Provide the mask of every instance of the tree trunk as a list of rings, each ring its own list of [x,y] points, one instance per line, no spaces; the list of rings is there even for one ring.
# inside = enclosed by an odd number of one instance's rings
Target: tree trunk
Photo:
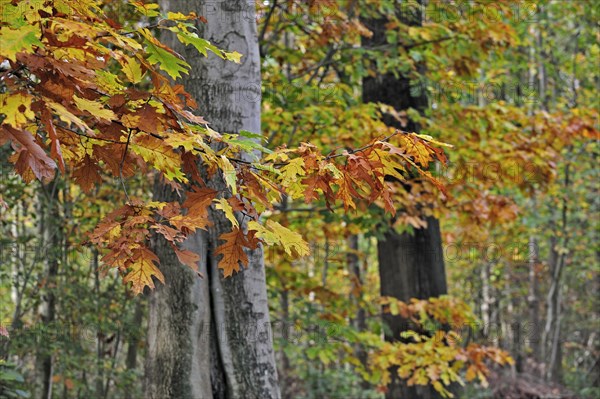
[[[535,363],[539,362],[541,352],[540,345],[541,341],[540,332],[541,331],[540,324],[539,293],[539,288],[537,272],[538,258],[538,250],[536,237],[532,235],[529,242],[529,294],[528,299],[529,317],[531,326],[528,330],[529,334],[529,346],[531,350],[531,357]]]
[[[42,284],[42,296],[39,313],[43,326],[50,332],[55,328],[56,310],[56,280],[59,269],[59,263],[62,258],[63,242],[62,220],[59,209],[59,179],[55,178],[52,182],[47,185],[42,184],[41,190],[39,195],[41,216],[40,227],[41,244],[39,248],[43,257],[45,266],[45,275]],[[38,398],[50,399],[52,395],[53,355],[46,349],[41,349],[36,358],[36,376],[38,380],[37,386],[40,390]]]
[[[385,233],[384,238],[378,242],[378,255],[381,290],[381,295],[395,297],[405,301],[415,298],[424,299],[446,294],[447,290],[440,229],[438,220],[432,217],[427,217],[427,228],[416,229],[414,234],[398,233],[392,229]],[[393,73],[387,72],[363,79],[363,102],[380,102],[393,106],[398,112],[410,108],[422,111],[427,107],[427,97],[423,86],[414,86],[410,76],[402,75],[397,77]],[[392,370],[392,379],[387,388],[386,399],[399,398],[424,399],[437,398],[441,396],[429,386],[417,387],[410,387],[398,377],[396,370]],[[386,44],[385,26],[387,21],[383,19],[362,21],[373,33],[372,38],[364,39],[363,45],[373,47]],[[409,328],[407,321],[398,316],[384,315],[383,319],[388,328],[384,338],[389,341],[399,340],[400,333]],[[420,126],[409,120],[405,127],[390,115],[386,115],[383,120],[387,125],[401,128],[410,131],[418,131]],[[403,12],[401,16],[404,23],[414,26],[421,26],[421,16],[416,12]],[[423,65],[418,72],[423,73]]]
[[[363,272],[361,269],[361,263],[358,255],[359,247],[359,236],[355,234],[351,234],[347,239],[348,253],[346,257],[349,272],[353,277],[353,291],[350,295],[353,302],[357,304],[357,310],[356,315],[352,320],[352,324],[358,332],[363,332],[367,330],[366,319],[366,312],[363,303]],[[368,356],[362,345],[355,345],[355,353],[357,358],[363,366],[367,367]],[[370,385],[368,381],[362,380],[360,385],[363,390],[369,389]]]
[[[183,246],[201,255],[200,271],[206,278],[201,279],[181,265],[163,240],[155,238],[152,245],[159,255],[166,284],[159,287],[151,294],[149,314],[149,330],[145,385],[146,398],[279,398],[279,394],[268,309],[263,253],[262,248],[248,252],[249,266],[231,278],[223,279],[217,265],[216,249],[220,234],[231,231],[231,226],[221,213],[211,210],[210,217],[214,224],[207,232],[199,232],[189,238]],[[197,21],[203,37],[222,48],[244,54],[241,65],[225,61],[211,54],[206,58],[197,53],[196,49],[173,45],[176,51],[183,55],[193,68],[183,81],[187,91],[197,100],[202,116],[210,122],[213,129],[221,132],[236,133],[243,129],[260,133],[260,65],[254,3],[249,1],[208,2],[176,0],[165,2],[168,9],[187,13],[193,11],[208,18],[207,25]],[[173,199],[174,195],[169,188],[158,182],[155,191],[157,200]],[[222,177],[215,177],[206,183],[214,189],[223,191],[227,188]]]

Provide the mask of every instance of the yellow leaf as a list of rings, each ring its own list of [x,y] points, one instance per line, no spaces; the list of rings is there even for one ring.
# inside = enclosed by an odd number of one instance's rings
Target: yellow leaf
[[[135,84],[141,82],[143,74],[139,63],[133,58],[126,56],[124,56],[122,60],[120,60],[121,66],[122,64],[122,69],[126,76],[129,81]]]
[[[237,195],[236,172],[234,167],[229,160],[224,156],[226,155],[221,155],[221,160],[220,164],[223,175],[226,183],[231,190],[233,195]]]
[[[18,128],[35,118],[35,114],[30,108],[32,100],[31,96],[24,93],[18,92],[11,95],[0,94],[0,102],[2,105],[0,112],[6,115],[6,117],[3,122],[9,124],[14,127]]]
[[[282,183],[285,187],[289,186],[293,182],[298,182],[299,176],[305,176],[306,172],[303,158],[296,158],[289,161],[286,165],[281,168]]]
[[[227,219],[231,222],[234,227],[239,227],[239,224],[235,216],[233,209],[229,203],[226,198],[222,198],[213,200],[216,203],[215,208],[223,211]]]
[[[433,137],[429,135],[413,133],[413,135],[436,145],[441,146],[452,148],[454,147],[453,145],[443,142],[437,140],[433,138]]]
[[[187,182],[187,179],[181,170],[181,158],[171,147],[167,145],[161,140],[149,135],[142,134],[137,136],[130,142],[129,147],[135,153],[139,155],[149,164],[159,171],[163,172],[166,178],[172,181],[176,179],[182,182]],[[122,140],[126,140],[123,136]]]
[[[25,25],[15,29],[4,27],[0,28],[0,44],[1,56],[16,62],[16,54],[20,52],[25,51],[32,53],[34,45],[42,47],[43,46],[38,37],[40,34],[40,28],[32,25]]]
[[[236,51],[232,51],[234,52],[226,52],[225,55],[228,60],[236,63],[239,64],[241,63],[241,57],[244,56]]]
[[[116,116],[113,111],[109,109],[105,109],[102,104],[96,101],[93,101],[78,97],[74,94],[73,99],[78,109],[89,112],[93,116],[97,119],[102,119],[107,121],[116,120]]]
[[[310,252],[308,245],[303,239],[301,235],[288,229],[277,222],[271,220],[267,220],[265,227],[254,221],[250,221],[248,224],[248,229],[256,231],[256,237],[259,238],[269,245],[273,245],[277,244],[282,245],[287,254],[294,256],[300,256],[300,257],[308,255]]]
[[[48,99],[49,98],[44,98],[44,100],[54,111],[59,118],[64,122],[68,124],[73,123],[78,127],[83,130],[87,133],[93,136],[96,135],[82,119],[73,114],[60,104]]]

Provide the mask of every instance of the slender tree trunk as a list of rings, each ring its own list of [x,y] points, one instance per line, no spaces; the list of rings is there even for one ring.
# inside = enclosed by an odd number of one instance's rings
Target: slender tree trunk
[[[59,263],[62,258],[63,240],[62,221],[59,208],[59,200],[58,191],[60,182],[57,178],[47,185],[42,185],[39,197],[41,221],[40,225],[41,243],[39,250],[45,265],[45,272],[42,296],[39,312],[42,324],[48,333],[52,334],[52,329],[57,328],[54,324],[56,317],[56,280],[59,269]],[[50,399],[52,395],[53,355],[43,350],[36,356],[36,375],[38,380],[39,398]]]
[[[208,231],[195,234],[183,244],[200,255],[200,271],[206,278],[201,279],[181,265],[163,240],[155,238],[152,245],[159,255],[166,284],[159,287],[151,294],[149,314],[149,328],[145,383],[146,398],[228,398],[279,398],[279,394],[268,308],[263,253],[262,248],[248,252],[249,266],[229,279],[223,279],[217,264],[216,248],[219,244],[218,238],[222,233],[231,231],[231,226],[221,213],[211,210],[210,217],[214,224]],[[243,56],[241,65],[222,60],[211,54],[205,59],[193,49],[173,46],[192,66],[189,77],[184,78],[186,89],[198,101],[200,112],[216,131],[235,133],[243,129],[260,133],[260,70],[254,1],[209,2],[176,0],[165,2],[169,10],[185,12],[193,11],[207,18],[208,24],[196,22],[203,32],[203,37],[220,47],[241,52]],[[169,188],[157,181],[155,192],[157,200],[173,199],[174,195]],[[221,177],[215,177],[206,183],[213,189],[224,191],[227,187]]]
[[[414,234],[404,233],[400,234],[391,229],[384,234],[384,239],[378,242],[378,252],[381,295],[395,297],[405,301],[415,298],[424,299],[446,294],[447,290],[440,229],[438,220],[432,217],[427,217],[427,228],[415,229]],[[414,86],[410,76],[396,76],[388,71],[363,80],[363,102],[380,102],[393,106],[398,112],[410,108],[422,111],[427,107],[427,98],[424,87]],[[398,377],[396,370],[392,370],[392,379],[387,388],[386,398],[393,399],[400,398],[423,399],[437,398],[441,396],[429,386],[419,387],[410,387]],[[363,44],[370,47],[386,44],[385,26],[387,21],[383,19],[362,21],[373,33],[372,38],[364,39]],[[398,316],[384,315],[384,322],[388,327],[384,338],[389,341],[398,341],[401,333],[409,327],[407,321]],[[411,120],[404,127],[393,116],[385,115],[384,123],[411,131],[419,131],[419,126]],[[418,12],[403,12],[401,16],[404,23],[415,26],[420,26],[422,22]],[[418,72],[423,73],[422,66]]]
[[[561,220],[561,234],[564,238],[560,241],[554,234],[550,239],[550,255],[549,264],[551,273],[551,285],[546,299],[547,305],[547,313],[546,322],[542,337],[542,342],[543,358],[546,363],[546,379],[550,381],[561,382],[562,376],[562,351],[560,338],[561,330],[561,317],[560,317],[562,301],[561,299],[562,277],[566,263],[566,259],[568,252],[567,247],[569,242],[568,223],[568,198],[564,197],[560,216]],[[563,182],[563,188],[564,192],[568,192],[571,180],[570,171],[570,164],[565,165],[565,174]],[[567,152],[569,160],[572,152],[570,147]]]
[[[490,332],[493,328],[491,325],[490,310],[491,297],[490,296],[490,266],[489,262],[485,262],[482,266],[480,271],[481,285],[481,312],[482,330],[482,334],[485,341],[489,340]]]
[[[529,346],[531,350],[531,356],[534,362],[539,362],[541,352],[540,347],[541,339],[540,334],[541,330],[540,326],[539,307],[539,287],[537,273],[538,255],[537,242],[536,237],[532,235],[529,241],[529,286],[528,305],[529,311],[530,327],[528,330],[529,342]]]
[[[355,292],[351,294],[351,300],[357,303],[357,309],[356,316],[353,318],[352,323],[357,331],[362,332],[366,330],[366,313],[364,307],[362,306],[363,296],[363,272],[362,274],[360,259],[358,255],[359,245],[359,236],[355,234],[351,234],[347,239],[348,250],[347,261],[349,272],[354,276]],[[367,367],[367,353],[361,345],[356,345],[355,350],[356,356],[363,366]],[[361,383],[361,389],[368,389],[370,385],[368,382],[363,380]],[[358,292],[358,296],[354,295]]]

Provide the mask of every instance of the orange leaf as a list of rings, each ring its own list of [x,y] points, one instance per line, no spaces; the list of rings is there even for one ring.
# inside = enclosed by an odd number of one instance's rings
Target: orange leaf
[[[218,192],[214,190],[209,188],[203,188],[201,189],[196,189],[196,191],[188,192],[185,200],[182,206],[183,207],[188,209],[188,216],[195,217],[208,217],[208,208]]]
[[[218,268],[223,269],[224,278],[232,275],[234,271],[238,273],[240,269],[239,265],[240,261],[244,265],[248,265],[248,258],[243,247],[247,245],[247,240],[243,232],[235,226],[231,232],[222,234],[219,239],[226,242],[216,249],[216,255],[224,255],[218,263]]]
[[[124,283],[132,282],[132,286],[131,289],[136,295],[141,293],[146,286],[147,286],[153,289],[155,287],[152,277],[155,277],[164,284],[164,277],[160,270],[156,266],[153,262],[158,263],[159,259],[154,253],[147,248],[142,247],[134,251],[132,258],[133,263],[129,267],[129,272],[123,279]]]
[[[174,251],[178,258],[181,263],[189,267],[201,276],[203,275],[198,271],[198,267],[197,263],[200,259],[199,255],[189,250],[181,250],[175,247],[174,246]]]

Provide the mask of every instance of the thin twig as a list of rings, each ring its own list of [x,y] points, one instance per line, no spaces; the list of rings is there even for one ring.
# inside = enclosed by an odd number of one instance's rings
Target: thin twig
[[[347,154],[353,154],[359,152],[361,152],[372,147],[373,147],[376,142],[374,142],[357,149],[348,149],[343,153],[335,154],[326,156],[324,160],[329,160],[335,158],[348,155]],[[395,132],[381,140],[377,140],[380,142],[388,142],[390,139],[399,134],[409,134],[409,132],[402,131],[396,128]]]

